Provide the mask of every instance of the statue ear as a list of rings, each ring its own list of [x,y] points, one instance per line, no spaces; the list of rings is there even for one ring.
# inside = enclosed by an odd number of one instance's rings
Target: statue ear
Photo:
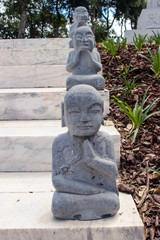
[[[101,124],[104,125],[104,120],[102,115],[102,117]]]
[[[66,127],[65,119],[64,114],[64,102],[61,102],[61,123],[62,127]]]
[[[96,48],[96,44],[95,37],[94,35],[94,48]]]

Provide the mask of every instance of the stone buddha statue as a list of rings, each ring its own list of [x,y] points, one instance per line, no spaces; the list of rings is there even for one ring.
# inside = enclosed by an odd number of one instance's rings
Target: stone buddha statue
[[[94,87],[98,90],[103,90],[105,85],[104,79],[102,76],[98,75],[97,76],[97,72],[101,71],[102,68],[99,53],[95,50],[94,49],[95,42],[94,38],[94,34],[90,28],[86,26],[83,26],[78,28],[74,31],[73,42],[74,50],[70,51],[67,62],[67,64],[66,68],[68,72],[72,72],[72,75],[67,79],[66,84],[67,90],[71,88],[73,86],[79,84],[86,84],[90,85]]]
[[[147,8],[157,8],[158,7],[159,9],[160,5],[160,0],[148,0],[147,3]]]
[[[54,216],[59,219],[86,220],[99,219],[116,214],[119,208],[119,201],[118,192],[116,184],[116,180],[118,172],[114,157],[114,146],[109,134],[99,131],[102,121],[103,123],[103,101],[100,95],[96,89],[88,85],[78,85],[71,88],[67,93],[64,100],[63,111],[63,125],[67,125],[68,132],[58,136],[53,143],[52,152],[52,181],[55,188],[52,204],[52,211]]]
[[[73,19],[74,23],[72,24],[70,28],[69,37],[71,37],[72,38],[74,34],[74,32],[78,27],[85,26],[90,26],[87,24],[88,18],[88,12],[86,8],[82,6],[77,7],[74,11],[73,15]],[[69,43],[69,47],[72,48],[73,48],[73,46],[72,39]]]

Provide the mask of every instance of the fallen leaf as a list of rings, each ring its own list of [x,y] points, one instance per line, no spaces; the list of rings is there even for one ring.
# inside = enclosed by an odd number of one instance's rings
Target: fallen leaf
[[[132,194],[135,192],[135,188],[133,187],[131,187],[125,184],[121,183],[119,184],[118,185],[118,189],[119,191],[127,193]]]
[[[155,230],[152,226],[150,229],[150,240],[153,240],[155,235]]]
[[[152,179],[156,179],[160,177],[160,176],[157,172],[157,174],[151,174],[150,177]]]
[[[156,217],[155,226],[158,227],[159,225],[159,218],[157,214]]]
[[[146,201],[140,210],[142,212],[146,212],[148,208],[148,201]]]
[[[157,188],[154,192],[154,194],[160,195],[160,188]]]
[[[160,195],[153,194],[153,197],[156,202],[160,203]]]

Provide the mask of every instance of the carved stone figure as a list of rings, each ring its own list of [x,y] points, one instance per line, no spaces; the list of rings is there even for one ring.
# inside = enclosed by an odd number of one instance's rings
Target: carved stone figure
[[[81,6],[77,7],[74,11],[73,15],[73,19],[74,23],[72,24],[70,28],[69,37],[71,37],[72,38],[74,34],[74,32],[78,27],[85,26],[90,26],[87,24],[88,18],[88,12],[86,8]],[[73,48],[73,46],[72,39],[69,43],[69,47],[72,48]]]
[[[71,88],[67,93],[64,100],[63,113],[63,121],[68,128],[68,132],[60,135],[54,141],[52,149],[52,178],[53,184],[56,190],[53,196],[52,207],[52,211],[55,217],[61,219],[70,219],[87,220],[98,219],[113,215],[119,210],[119,201],[118,192],[116,184],[117,173],[117,167],[114,158],[114,145],[109,135],[103,132],[99,131],[100,126],[103,121],[103,101],[99,93],[93,87],[86,85],[78,85]]]
[[[148,0],[147,4],[147,8],[155,8],[160,7],[160,1],[158,0]]]
[[[86,84],[90,85],[94,87],[98,90],[100,90],[104,89],[105,84],[104,79],[102,76],[96,74],[102,69],[99,53],[95,50],[94,51],[94,46],[95,42],[94,37],[92,30],[88,27],[87,26],[83,26],[76,29],[74,32],[73,40],[74,50],[70,51],[67,62],[67,64],[66,68],[68,72],[72,72],[72,75],[67,79],[66,84],[67,90],[71,88],[73,86],[79,84]]]

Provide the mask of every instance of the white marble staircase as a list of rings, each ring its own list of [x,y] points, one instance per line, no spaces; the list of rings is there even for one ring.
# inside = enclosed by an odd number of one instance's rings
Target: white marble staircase
[[[51,171],[51,148],[53,139],[60,133],[67,130],[61,128],[61,103],[63,100],[66,92],[65,83],[66,79],[69,75],[65,68],[69,50],[69,39],[32,39],[14,40],[10,39],[8,40],[0,40],[0,90],[0,171]],[[119,162],[119,153],[120,137],[114,126],[109,126],[104,128],[108,130],[113,137],[115,143],[117,164]],[[105,107],[104,116],[106,116],[109,110],[109,91],[101,91],[101,95],[105,103]]]
[[[83,222],[75,221],[62,221],[54,219],[51,213],[51,203],[54,190],[51,181],[51,150],[53,139],[59,134],[68,130],[65,128],[61,128],[61,101],[63,101],[65,93],[65,81],[69,74],[65,71],[65,66],[69,50],[68,45],[69,39],[32,39],[28,40],[0,40],[0,129],[0,240],[83,240],[105,240],[106,238],[112,240],[143,240],[143,226],[131,196],[126,194],[120,194],[120,200],[121,206],[119,211],[115,217],[97,221],[87,221]],[[105,122],[105,126],[101,127],[103,131],[107,131],[112,137],[114,143],[116,160],[119,165],[120,155],[120,135],[111,122]],[[109,95],[108,91],[101,91],[101,95],[105,102],[105,109],[104,116],[106,116],[109,110]]]

